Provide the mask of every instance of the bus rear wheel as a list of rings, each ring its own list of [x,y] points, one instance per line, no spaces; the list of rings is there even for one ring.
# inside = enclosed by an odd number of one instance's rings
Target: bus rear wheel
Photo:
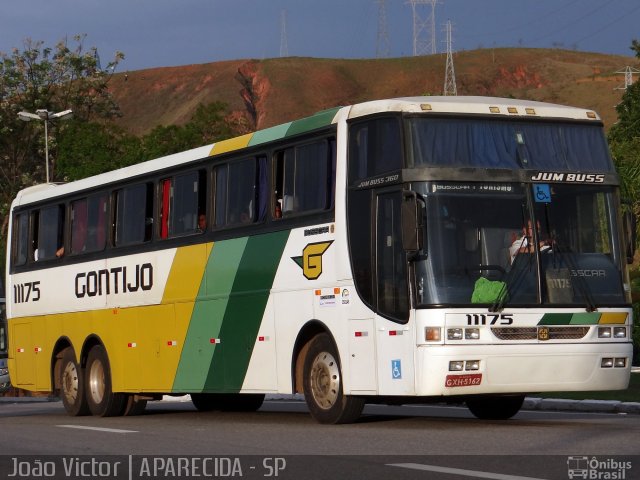
[[[76,357],[73,348],[69,347],[62,352],[61,364],[59,376],[60,394],[65,409],[70,416],[78,416],[87,415],[90,413],[85,393],[85,385],[81,367],[76,361]]]
[[[312,339],[304,359],[303,370],[303,389],[306,403],[313,418],[320,423],[327,424],[335,424],[350,423],[356,420],[361,414],[364,407],[364,398],[343,395],[343,385],[339,360],[336,347],[330,337],[326,334],[319,334]]]
[[[224,411],[249,412],[256,411],[262,406],[265,396],[264,394],[226,394],[204,393],[195,393],[191,395],[192,402],[199,411],[215,411],[213,410]]]
[[[86,394],[89,409],[93,415],[98,416],[105,417],[121,415],[125,409],[126,395],[121,393],[113,393],[108,357],[104,348],[102,345],[96,345],[91,349],[89,353],[85,370],[85,376]]]
[[[466,401],[467,406],[473,415],[480,419],[493,420],[505,420],[510,418],[517,414],[521,408],[524,401],[524,395],[507,395],[503,396],[489,396],[470,399]]]

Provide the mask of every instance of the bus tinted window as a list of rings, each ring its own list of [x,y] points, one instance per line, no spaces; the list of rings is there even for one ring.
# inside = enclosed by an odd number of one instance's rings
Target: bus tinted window
[[[104,250],[106,243],[107,198],[107,194],[89,197],[71,203],[71,254],[87,252]]]
[[[13,259],[14,265],[23,265],[27,262],[28,242],[28,214],[18,214],[16,218],[14,225],[15,238]]]
[[[203,231],[199,224],[198,217],[206,214],[205,202],[206,186],[206,176],[205,171],[196,171],[161,181],[162,198],[160,208],[161,228],[161,238],[173,237]]]
[[[215,218],[217,226],[250,224],[264,219],[266,214],[266,160],[264,156],[230,163],[216,168]]]
[[[355,124],[351,127],[349,151],[349,178],[350,182],[397,170],[402,169],[402,146],[399,120],[395,118],[380,118],[362,123]]]
[[[332,207],[330,199],[333,190],[334,176],[335,143],[324,138],[323,140],[291,148],[278,152],[276,158],[276,200],[280,205],[283,216],[292,214],[326,209]]]
[[[34,260],[39,261],[46,260],[62,256],[64,252],[63,244],[64,224],[64,207],[61,205],[57,205],[34,212],[34,225],[37,225],[37,230],[34,234],[34,249],[33,256]]]
[[[153,219],[152,184],[142,184],[124,188],[115,192],[115,204],[116,208],[115,217],[115,246],[121,246],[142,243],[151,240]]]

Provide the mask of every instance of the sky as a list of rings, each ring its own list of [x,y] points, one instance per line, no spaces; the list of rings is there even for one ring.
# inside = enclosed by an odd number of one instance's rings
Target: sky
[[[375,58],[379,43],[379,0],[17,0],[0,0],[0,52],[9,53],[13,48],[24,49],[25,38],[41,42],[51,47],[67,37],[72,45],[74,35],[85,35],[84,46],[97,48],[103,67],[119,52],[125,55],[117,70],[124,71],[250,58],[262,59],[280,57],[282,52],[292,56],[332,58]],[[438,53],[446,52],[445,25],[448,20],[452,25],[452,47],[454,51],[507,47],[560,48],[633,56],[630,46],[633,39],[640,39],[640,0],[438,0],[435,10],[436,49]],[[412,7],[407,0],[385,0],[388,57],[412,56],[414,52]],[[431,52],[430,5],[417,5],[418,21],[422,26],[417,40]],[[283,24],[286,40],[283,44]]]

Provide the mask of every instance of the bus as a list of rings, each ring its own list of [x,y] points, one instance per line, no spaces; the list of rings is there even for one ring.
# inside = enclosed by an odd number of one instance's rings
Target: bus
[[[140,413],[148,400],[187,393],[198,410],[257,410],[268,394],[303,394],[311,415],[320,423],[355,422],[366,403],[464,402],[477,418],[508,419],[518,412],[527,393],[625,389],[628,384],[632,358],[630,285],[627,270],[629,250],[619,187],[599,116],[593,111],[538,102],[484,97],[414,97],[374,101],[326,110],[303,119],[66,184],[45,184],[21,190],[11,205],[7,272],[10,374],[15,387],[59,394],[69,415],[117,416]]]
[[[7,362],[8,352],[7,325],[5,310],[6,301],[5,303],[4,283],[0,278],[0,394],[7,392],[11,387]]]

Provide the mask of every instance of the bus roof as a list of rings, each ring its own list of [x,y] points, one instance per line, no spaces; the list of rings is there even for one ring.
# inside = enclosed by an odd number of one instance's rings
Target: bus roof
[[[66,184],[42,184],[24,189],[18,193],[12,207],[32,203],[78,191],[88,190],[127,178],[131,178],[217,155],[309,132],[337,122],[338,118],[347,118],[352,119],[376,113],[386,112],[476,114],[516,117],[528,117],[599,121],[600,117],[595,112],[584,109],[539,102],[491,97],[469,96],[424,96],[370,101],[347,107],[337,107],[319,112],[311,116],[244,135],[115,170]]]
[[[354,118],[379,112],[390,111],[404,112],[470,114],[518,117],[600,121],[600,117],[594,111],[542,102],[491,97],[473,96],[433,96],[429,97],[410,97],[366,102],[352,106],[348,118]]]

